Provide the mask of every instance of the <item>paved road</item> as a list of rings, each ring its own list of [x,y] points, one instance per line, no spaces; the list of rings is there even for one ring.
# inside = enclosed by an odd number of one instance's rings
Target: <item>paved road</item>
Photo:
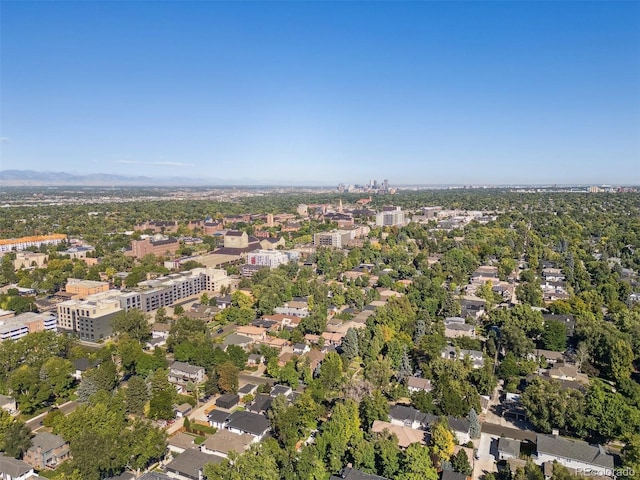
[[[49,412],[47,411],[25,422],[26,426],[30,429],[32,433],[38,430],[44,426],[42,422],[44,418]],[[72,412],[79,406],[79,402],[73,401],[69,401],[57,407],[65,416],[70,414]]]

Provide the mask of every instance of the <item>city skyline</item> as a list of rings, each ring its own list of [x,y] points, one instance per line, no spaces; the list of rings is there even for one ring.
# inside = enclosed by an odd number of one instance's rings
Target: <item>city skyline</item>
[[[195,178],[255,179],[265,184],[351,184],[388,178],[391,184],[640,184],[640,6],[639,2],[322,3],[94,2],[2,2],[1,169]]]

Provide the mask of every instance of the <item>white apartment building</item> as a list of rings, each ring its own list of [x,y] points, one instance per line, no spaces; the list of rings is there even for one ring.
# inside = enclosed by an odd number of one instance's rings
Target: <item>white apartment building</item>
[[[55,315],[50,313],[38,313],[28,312],[9,318],[0,320],[0,343],[6,340],[17,340],[25,336],[30,333],[41,331],[56,331],[57,323],[57,319]]]
[[[393,207],[393,210],[384,210],[376,214],[376,226],[405,226],[405,215],[403,211],[398,207]]]
[[[286,253],[276,250],[260,250],[249,253],[247,257],[247,265],[266,266],[272,269],[276,268],[280,265],[289,263],[290,258]]]

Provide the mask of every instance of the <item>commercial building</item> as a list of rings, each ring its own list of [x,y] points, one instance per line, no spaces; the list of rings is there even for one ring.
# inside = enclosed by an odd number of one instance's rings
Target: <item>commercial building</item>
[[[25,336],[30,333],[42,331],[56,331],[57,324],[57,320],[56,316],[50,313],[39,313],[27,312],[13,317],[0,320],[0,343],[6,340],[16,340]]]
[[[48,259],[48,255],[43,253],[31,252],[16,252],[16,258],[14,261],[14,270],[19,270],[25,268],[35,267],[39,268],[43,268],[46,263]]]
[[[289,251],[267,250],[262,249],[249,253],[247,259],[247,264],[250,265],[265,266],[271,268],[276,268],[282,264],[286,264],[293,260],[294,261],[300,257],[300,253],[295,251]]]
[[[67,236],[63,234],[54,234],[50,235],[44,235],[32,236],[8,239],[0,239],[0,254],[2,253],[9,252],[14,250],[19,251],[27,249],[29,247],[39,247],[42,245],[57,245],[67,240]]]
[[[65,291],[73,295],[72,299],[84,299],[91,295],[108,291],[109,289],[109,283],[97,281],[68,278],[67,283],[65,287]]]
[[[142,259],[145,255],[152,254],[157,256],[174,255],[180,247],[180,245],[177,239],[173,237],[166,237],[160,234],[157,234],[152,237],[140,240],[132,240],[131,245],[131,249],[126,251],[124,255]]]

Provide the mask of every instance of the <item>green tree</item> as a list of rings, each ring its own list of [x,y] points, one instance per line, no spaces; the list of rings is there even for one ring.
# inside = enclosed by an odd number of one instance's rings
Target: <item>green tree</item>
[[[553,320],[546,320],[544,326],[544,328],[541,339],[545,349],[557,351],[563,351],[566,349],[567,341],[566,327],[563,323]]]
[[[460,449],[458,453],[451,457],[451,461],[454,471],[464,474],[466,476],[471,476],[473,470],[470,464],[468,456],[464,450]]]
[[[436,468],[433,466],[430,455],[429,448],[421,445],[417,443],[413,443],[406,449],[403,461],[402,473],[396,478],[399,480],[438,480],[438,475]]]
[[[354,328],[349,328],[346,333],[342,343],[342,351],[349,361],[353,360],[353,359],[359,355],[359,343],[357,333]]]
[[[147,339],[151,336],[151,332],[149,322],[146,314],[137,309],[130,309],[132,310],[119,312],[113,319],[112,323],[113,331],[119,334],[126,334],[139,342],[141,342]]]
[[[142,415],[146,404],[150,397],[149,394],[149,389],[144,379],[138,376],[133,376],[127,381],[126,398],[127,412],[138,415]]]
[[[218,380],[218,388],[223,393],[237,393],[239,381],[239,369],[232,361],[228,361],[219,365],[216,369]]]
[[[454,451],[455,445],[454,440],[454,436],[445,420],[441,420],[431,425],[431,439],[430,444],[432,453],[441,461],[449,461]]]
[[[4,451],[10,456],[17,458],[21,458],[24,452],[31,447],[31,437],[29,428],[22,422],[9,416],[7,412],[2,410],[0,414],[0,451]]]

